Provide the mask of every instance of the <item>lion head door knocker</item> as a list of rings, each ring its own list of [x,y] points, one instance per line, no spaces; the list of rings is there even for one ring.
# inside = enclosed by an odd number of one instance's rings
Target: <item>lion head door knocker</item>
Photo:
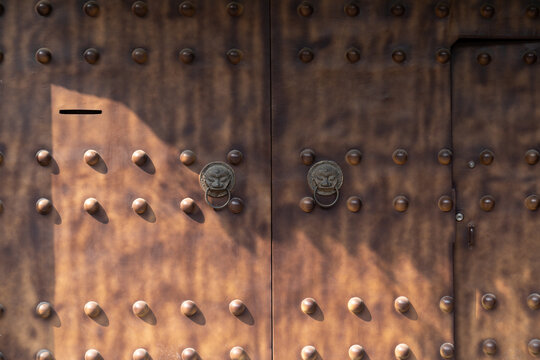
[[[208,205],[217,210],[221,209],[227,206],[231,199],[231,192],[235,184],[235,174],[233,168],[224,162],[216,161],[218,162],[212,162],[203,167],[199,175],[200,184],[205,193],[205,200]],[[226,201],[220,205],[216,205],[211,202],[209,198],[226,198]]]
[[[333,161],[325,160],[316,163],[308,170],[307,180],[309,185],[313,192],[313,198],[318,205],[324,208],[329,208],[335,205],[339,198],[339,190],[343,183],[343,174],[341,169],[337,163]],[[324,203],[320,201],[320,196],[334,196],[334,200],[330,203]]]

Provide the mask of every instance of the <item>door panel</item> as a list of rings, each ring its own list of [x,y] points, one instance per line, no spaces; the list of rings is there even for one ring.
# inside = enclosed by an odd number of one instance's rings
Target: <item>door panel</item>
[[[438,210],[438,200],[442,195],[452,196],[450,167],[438,163],[437,156],[439,150],[450,145],[450,96],[448,79],[449,64],[439,64],[432,55],[440,45],[435,38],[420,36],[424,28],[413,24],[438,24],[431,4],[420,5],[407,12],[406,19],[393,16],[386,2],[363,2],[358,17],[347,16],[340,1],[313,1],[313,14],[308,17],[300,16],[296,7],[300,1],[272,2],[272,15],[273,173],[273,278],[274,358],[279,359],[300,359],[304,346],[314,346],[322,359],[347,359],[349,347],[355,344],[363,346],[370,359],[394,358],[394,348],[401,343],[407,343],[412,351],[411,359],[439,358],[439,348],[444,342],[453,343],[452,315],[439,310],[439,299],[452,295],[452,269],[451,258],[454,229],[454,213]],[[308,147],[315,152],[315,161],[328,160],[337,162],[344,174],[341,196],[336,205],[328,209],[316,206],[311,213],[304,213],[299,206],[300,199],[313,195],[306,179],[309,168],[300,159],[300,152]],[[400,296],[407,296],[413,306],[403,315],[394,309],[394,300]],[[363,298],[366,308],[356,316],[348,310],[348,301],[353,297]],[[310,316],[302,312],[300,304],[306,297],[315,299],[319,307]],[[346,160],[346,152],[356,148],[363,154],[359,165],[350,165]],[[405,212],[396,211],[392,203],[399,194],[408,197],[409,205]],[[359,212],[353,213],[347,209],[347,198],[358,195],[363,203]],[[405,149],[409,156],[403,165],[396,164],[391,157],[396,149]],[[352,46],[359,50],[360,60],[354,63],[347,61],[346,52]],[[393,60],[392,54],[396,49],[406,52],[406,60],[400,64]],[[300,57],[303,48],[310,48],[314,57],[309,63],[309,52]]]
[[[460,359],[483,358],[483,341],[491,338],[497,343],[496,359],[529,359],[527,344],[532,339],[540,337],[540,311],[529,308],[527,299],[530,294],[540,292],[540,282],[538,278],[540,245],[538,237],[540,226],[538,213],[529,209],[524,202],[527,197],[538,193],[539,167],[528,163],[534,158],[525,154],[540,150],[539,68],[537,64],[528,65],[523,58],[528,52],[540,50],[540,42],[488,43],[473,43],[457,45],[454,50],[453,85],[453,139],[455,154],[453,172],[457,195],[457,210],[464,214],[464,220],[457,224],[455,273],[457,354]],[[492,196],[494,203],[492,210],[488,211],[490,203],[484,196]],[[479,64],[479,58],[485,62],[488,55],[490,60],[486,65]],[[493,294],[497,300],[483,298],[487,294]],[[535,202],[529,199],[528,206],[532,208]]]
[[[0,299],[6,310],[0,322],[0,349],[8,359],[31,359],[39,349],[50,349],[57,359],[80,359],[90,347],[99,350],[105,359],[129,359],[136,348],[145,348],[154,359],[177,359],[186,347],[195,348],[204,359],[224,359],[234,346],[242,346],[252,359],[271,359],[270,188],[270,147],[268,49],[268,12],[262,0],[244,5],[242,16],[234,17],[227,12],[227,2],[196,1],[193,17],[178,14],[179,1],[149,2],[147,16],[139,17],[131,12],[132,1],[101,2],[98,17],[87,16],[80,1],[53,1],[50,16],[39,16],[30,1],[4,1],[2,43],[5,56],[1,68],[2,111],[0,141],[5,158],[1,168],[4,211],[0,217],[2,236]],[[236,185],[231,193],[244,200],[244,212],[235,215],[228,209],[213,211],[205,202],[197,173],[211,161],[225,161],[231,148],[243,152],[243,162],[234,166]],[[39,301],[49,301],[55,311],[49,319],[40,319],[33,311]],[[40,196],[50,199],[55,208],[47,215],[39,215],[33,205]],[[86,301],[98,301],[103,313],[93,320],[82,311]],[[49,166],[41,167],[33,157],[40,148],[50,150],[53,160]],[[183,315],[179,309],[184,300],[195,301],[200,312],[191,318]],[[132,304],[139,299],[147,302],[151,311],[140,319],[132,313]],[[195,200],[197,210],[191,216],[180,211],[179,202],[188,196]],[[229,312],[229,302],[240,298],[248,309],[237,318]],[[47,65],[35,61],[34,53],[45,46],[50,49],[53,58]],[[90,196],[98,200],[101,207],[94,217],[83,210],[83,204]],[[82,54],[90,46],[99,50],[100,58],[93,66],[85,61]],[[97,150],[101,159],[95,167],[84,163],[83,154],[89,149]],[[178,160],[181,150],[191,149],[198,157],[189,167]],[[140,148],[150,156],[142,167],[131,162],[132,153]],[[99,109],[103,113],[95,115],[59,114],[64,109]],[[196,59],[189,65],[179,60],[178,52],[185,47],[193,50]],[[140,216],[131,209],[134,199],[145,198],[149,209]],[[132,50],[139,47],[147,50],[147,61],[141,65],[132,59]],[[236,47],[243,52],[242,61],[234,66],[225,54]]]

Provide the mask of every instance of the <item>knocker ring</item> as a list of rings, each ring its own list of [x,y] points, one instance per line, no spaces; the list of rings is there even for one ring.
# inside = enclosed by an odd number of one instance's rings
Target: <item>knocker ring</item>
[[[209,201],[209,193],[211,190],[209,187],[205,192],[205,199],[206,203],[214,209],[217,210],[225,208],[229,203],[231,198],[231,193],[229,189],[227,189],[227,201],[223,204],[221,205],[217,205],[217,206],[213,204]],[[219,196],[221,197],[214,197],[216,198],[220,198],[224,196]]]
[[[329,208],[335,205],[339,199],[339,191],[337,187],[334,188],[335,192],[335,198],[333,202],[329,204],[325,204],[319,201],[318,197],[317,199],[318,187],[316,187],[313,193],[313,197],[317,205],[318,205],[323,208]]]

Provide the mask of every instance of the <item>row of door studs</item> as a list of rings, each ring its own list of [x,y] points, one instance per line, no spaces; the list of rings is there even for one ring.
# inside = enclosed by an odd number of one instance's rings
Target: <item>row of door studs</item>
[[[139,46],[131,51],[131,57],[134,62],[141,65],[147,63],[149,57],[149,53],[147,49]],[[49,64],[53,58],[52,50],[48,48],[39,48],[35,54],[36,61],[42,64]],[[184,48],[179,51],[177,56],[180,61],[185,64],[189,64],[193,63],[196,57],[195,50],[188,48]],[[100,58],[100,51],[96,48],[89,48],[83,51],[82,56],[87,63],[92,64],[96,64]],[[244,57],[244,53],[241,49],[231,48],[226,53],[226,57],[231,64],[236,65],[240,63]],[[298,51],[298,57],[301,62],[305,63],[309,63],[315,59],[315,51],[307,46]],[[361,51],[355,47],[349,47],[345,53],[345,59],[351,63],[357,63],[361,58]],[[435,56],[436,61],[442,64],[448,63],[451,58],[450,50],[445,48],[441,48],[436,51]],[[393,61],[397,63],[403,63],[407,58],[406,52],[402,49],[394,49],[391,55]],[[536,63],[538,58],[535,51],[526,51],[522,56],[523,61],[528,65],[532,65]],[[485,66],[491,63],[493,57],[488,53],[483,52],[477,55],[477,61],[480,65]],[[4,54],[0,49],[0,63],[4,58]]]
[[[45,149],[41,149],[36,152],[35,158],[38,164],[45,167],[49,166],[53,160],[51,152]],[[406,149],[398,148],[391,155],[392,161],[397,165],[405,165],[410,157]],[[351,149],[345,154],[345,159],[348,164],[354,166],[360,164],[363,155],[361,151],[357,149]],[[143,150],[138,149],[132,153],[131,161],[138,166],[144,166],[150,159],[149,155]],[[84,153],[83,158],[86,163],[91,166],[97,165],[102,159],[101,155],[95,150],[89,149]],[[483,149],[478,157],[478,163],[488,166],[492,164],[495,159],[495,155],[493,151],[489,149]],[[300,159],[303,164],[309,166],[315,162],[316,155],[314,150],[307,148],[300,151]],[[447,165],[451,164],[453,157],[453,153],[451,149],[442,148],[437,155],[438,162],[442,165]],[[528,149],[524,155],[524,159],[527,164],[532,165],[537,164],[540,159],[540,152],[535,149]],[[192,165],[196,160],[196,154],[190,150],[185,150],[180,153],[179,160],[186,166]],[[243,159],[243,154],[240,150],[234,149],[227,154],[227,159],[230,164],[237,165],[241,163]],[[472,159],[466,164],[470,169],[475,168],[477,163]],[[4,161],[4,154],[0,151],[0,166]]]
[[[196,7],[191,1],[185,1],[178,5],[178,14],[187,17],[193,17],[196,13]],[[447,1],[439,1],[434,8],[435,15],[441,19],[449,16],[451,7]],[[83,10],[85,14],[91,17],[97,17],[100,11],[99,2],[91,0],[86,2],[83,6]],[[235,1],[231,1],[226,5],[226,9],[229,15],[233,17],[237,17],[242,15],[244,10],[243,4]],[[297,7],[297,13],[303,17],[311,17],[315,11],[315,9],[311,2],[303,1]],[[136,1],[132,4],[131,9],[133,14],[140,17],[145,17],[148,12],[148,7],[145,1]],[[49,16],[53,9],[51,3],[47,0],[41,0],[35,6],[35,11],[42,16]],[[360,7],[356,1],[347,1],[343,8],[345,14],[350,17],[355,17],[359,15],[360,11]],[[494,17],[496,10],[492,4],[484,3],[479,9],[479,15],[485,19],[490,19]],[[396,17],[401,17],[405,15],[407,11],[407,6],[402,3],[396,2],[390,8],[390,14]],[[540,13],[538,6],[534,4],[529,4],[525,10],[526,16],[531,19],[537,18]],[[0,4],[0,16],[4,11],[3,5]]]
[[[313,298],[304,298],[300,304],[300,308],[302,312],[308,315],[313,315],[320,309],[317,301]],[[139,300],[132,304],[132,313],[138,317],[143,318],[152,312],[148,303],[142,300]],[[365,302],[360,297],[351,297],[347,303],[347,307],[350,312],[356,314],[362,313],[366,308]],[[44,319],[49,318],[54,312],[52,304],[46,301],[38,302],[35,311],[36,315]],[[201,311],[198,306],[193,300],[186,300],[180,305],[180,310],[186,317],[191,317]],[[394,301],[394,308],[398,313],[405,314],[411,309],[412,305],[410,300],[404,296],[399,296]],[[247,307],[243,301],[239,299],[235,299],[230,302],[228,306],[230,313],[235,316],[240,316],[246,312]],[[86,315],[91,318],[97,318],[103,311],[100,305],[94,301],[90,301],[85,304],[83,309]],[[481,305],[486,310],[492,310],[496,307],[497,299],[495,295],[491,293],[485,293],[481,299]],[[454,299],[450,296],[445,296],[440,299],[439,304],[440,310],[446,313],[452,313],[454,309]],[[528,307],[532,310],[540,310],[540,294],[536,293],[531,293],[526,300]],[[5,310],[4,306],[0,304],[0,317],[4,314]]]
[[[83,204],[83,209],[91,215],[97,215],[103,208],[97,199],[90,197],[85,200]],[[46,215],[52,212],[54,207],[52,201],[43,197],[37,200],[35,207],[37,212],[42,215]],[[139,215],[144,215],[150,208],[149,202],[142,198],[138,198],[133,201],[131,206],[134,212]],[[183,199],[180,203],[180,209],[185,213],[189,215],[195,213],[199,207],[193,199],[188,197]],[[402,195],[397,195],[393,201],[393,206],[397,212],[406,212],[409,206],[409,201],[407,197]],[[230,200],[228,206],[230,211],[235,214],[242,213],[245,204],[241,198],[235,197]],[[309,213],[313,211],[316,203],[313,197],[304,197],[299,201],[299,206],[304,212]],[[347,199],[347,206],[348,210],[354,213],[360,211],[362,204],[360,197],[356,196],[352,196]],[[495,205],[495,201],[492,196],[486,195],[481,198],[479,202],[481,209],[487,212],[492,211]],[[448,212],[453,209],[453,202],[450,196],[444,195],[439,198],[438,205],[441,211]],[[537,210],[540,203],[540,198],[536,195],[530,195],[524,201],[525,207],[531,211]],[[0,199],[0,213],[4,212],[4,204]]]

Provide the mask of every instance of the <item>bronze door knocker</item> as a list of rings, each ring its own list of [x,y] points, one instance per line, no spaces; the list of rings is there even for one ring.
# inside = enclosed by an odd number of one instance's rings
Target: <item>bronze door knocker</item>
[[[231,192],[235,184],[235,174],[233,168],[224,162],[217,161],[209,163],[200,171],[199,178],[200,184],[205,193],[205,200],[207,204],[216,210],[226,207],[230,201],[231,197]],[[227,197],[226,202],[221,205],[215,205],[210,202],[210,198],[220,198]]]

